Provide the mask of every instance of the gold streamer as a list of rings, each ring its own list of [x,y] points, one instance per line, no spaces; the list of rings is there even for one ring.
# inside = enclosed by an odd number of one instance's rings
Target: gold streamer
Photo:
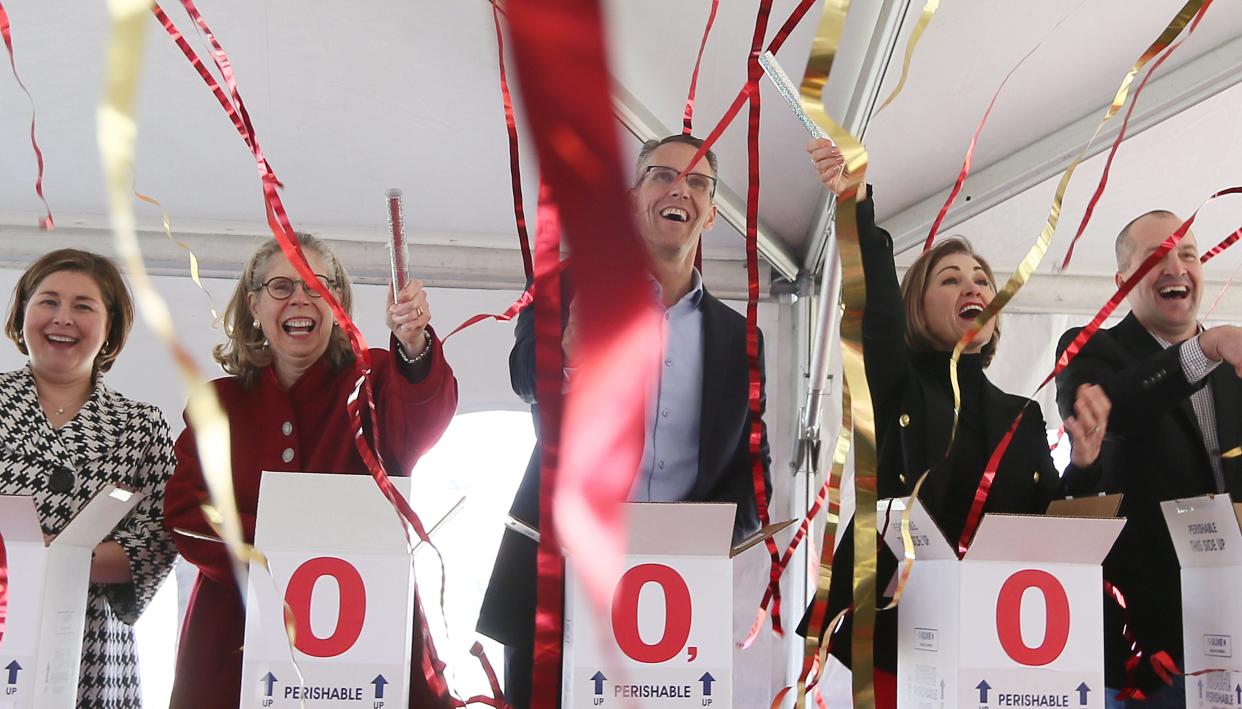
[[[189,270],[190,276],[199,289],[207,296],[212,317],[213,323],[220,322],[220,317],[216,309],[214,299],[209,291],[205,287],[201,280],[198,258],[188,245],[174,237],[172,233],[170,216],[158,199],[140,192],[135,187],[132,192],[138,199],[156,207],[161,212],[163,228],[167,238],[188,254],[189,260]]]
[[[899,572],[898,582],[892,599],[882,610],[897,608],[903,595],[914,563],[916,559],[915,547],[910,529],[910,518],[913,505],[916,500],[923,484],[930,472],[930,468],[920,476],[910,494],[905,500],[905,506],[901,516],[900,527],[900,533],[903,549],[903,560]]]
[[[193,426],[211,503],[220,514],[221,537],[233,555],[236,576],[243,579],[244,538],[232,488],[228,421],[221,408],[213,390],[199,373],[192,358],[177,338],[169,309],[147,276],[135,230],[135,223],[128,186],[132,184],[132,164],[137,133],[135,102],[144,46],[143,33],[150,7],[149,0],[108,0],[111,29],[107,47],[105,98],[97,113],[97,128],[115,247],[127,268],[144,320],[171,351],[188,393],[187,413]]]
[[[246,577],[245,564],[255,559],[270,576],[266,557],[245,542],[232,484],[229,424],[212,387],[205,381],[190,355],[178,340],[168,306],[152,285],[147,275],[135,229],[135,220],[127,186],[132,184],[132,165],[137,132],[135,101],[144,45],[143,31],[150,8],[150,0],[108,0],[111,29],[107,45],[105,98],[97,113],[97,129],[115,248],[125,264],[144,320],[171,352],[188,394],[187,415],[193,428],[210,503],[202,506],[205,518],[229,550],[239,588]],[[286,611],[285,624],[293,666],[301,684],[304,678],[293,653],[292,619]],[[305,708],[305,698],[298,703]]]
[[[846,383],[851,392],[855,459],[854,484],[855,488],[853,597],[854,615],[852,645],[854,706],[858,709],[874,709],[873,661],[873,640],[876,605],[876,459],[874,413],[863,360],[861,328],[865,289],[856,222],[857,200],[865,195],[866,152],[861,143],[828,116],[823,104],[822,95],[831,61],[817,35],[799,91],[802,109],[819,125],[840,148],[845,158],[844,175],[853,189],[836,205],[835,228],[841,260],[844,310],[841,322],[841,346]],[[831,28],[831,23],[824,19],[819,26],[820,31]]]
[[[906,47],[900,78],[898,84],[892,92],[875,112],[873,117],[883,111],[902,91],[906,83],[914,52],[925,30],[939,8],[939,0],[927,0],[922,10],[921,15],[912,32]]]
[[[1242,457],[1242,447],[1236,447],[1221,454],[1222,459],[1230,459],[1240,457]]]

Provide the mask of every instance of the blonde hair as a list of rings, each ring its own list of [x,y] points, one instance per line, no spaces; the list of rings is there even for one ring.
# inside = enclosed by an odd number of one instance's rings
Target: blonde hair
[[[249,260],[231,297],[224,316],[224,330],[228,341],[213,348],[213,356],[226,373],[239,377],[246,388],[253,386],[261,370],[273,364],[273,355],[260,328],[256,327],[249,306],[249,295],[263,288],[263,277],[272,258],[283,256],[279,243],[274,238],[260,246]],[[323,241],[309,234],[296,233],[297,240],[304,252],[309,250],[319,255],[326,263],[329,278],[334,281],[336,294],[345,312],[352,317],[352,287],[350,278],[333,253]],[[354,358],[348,337],[342,329],[334,326],[325,355],[335,370],[353,363]]]
[[[922,301],[928,286],[929,276],[941,259],[954,254],[964,254],[974,259],[983,270],[994,292],[996,291],[996,279],[988,262],[977,254],[965,238],[956,236],[945,239],[930,250],[922,254],[906,272],[902,280],[901,289],[904,305],[906,323],[905,338],[907,346],[914,350],[930,352],[939,350],[933,339],[923,311]],[[994,326],[993,335],[980,351],[982,364],[985,368],[990,364],[995,354],[1001,334],[999,315],[993,319]]]

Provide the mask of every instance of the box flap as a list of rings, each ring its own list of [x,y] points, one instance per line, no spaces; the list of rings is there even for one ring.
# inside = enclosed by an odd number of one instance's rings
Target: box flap
[[[736,506],[732,503],[642,503],[626,503],[628,518],[628,553],[635,555],[707,556],[727,557],[730,551]]]
[[[1050,503],[1045,514],[1049,516],[1060,517],[1092,518],[1113,518],[1117,516],[1122,500],[1122,494],[1112,494],[1055,500]]]
[[[3,536],[6,543],[15,542],[25,542],[43,544],[43,538],[42,529],[39,523],[34,498],[30,496],[17,496],[1,495],[0,500],[0,532]]]
[[[264,551],[328,548],[346,552],[406,554],[408,548],[401,518],[370,475],[353,475],[264,471],[261,478],[256,521],[255,546]],[[390,480],[397,492],[408,500],[411,487],[410,477],[391,476]]]
[[[762,528],[736,545],[733,546],[730,552],[730,558],[733,558],[752,547],[775,535],[793,524],[797,521],[792,519],[782,522],[774,523]]]
[[[143,494],[105,483],[92,499],[53,540],[52,546],[75,546],[93,548],[109,535],[116,526],[137,504]]]
[[[1115,518],[1110,519],[988,513],[984,517],[965,557],[966,561],[1013,561],[1055,563],[1099,564],[1107,554],[1125,523],[1125,519]]]
[[[957,560],[955,552],[934,520],[927,511],[921,501],[916,499],[910,510],[910,532],[914,547],[916,560]],[[893,553],[899,560],[904,558],[904,546],[901,534],[901,523],[905,505],[904,499],[893,499],[888,527],[883,531],[885,541]],[[885,511],[889,509],[889,501],[880,501],[877,525],[883,525]]]
[[[1222,494],[1161,502],[1161,506],[1181,568],[1209,566],[1242,565],[1242,532],[1239,528],[1238,506],[1231,503],[1230,496]]]

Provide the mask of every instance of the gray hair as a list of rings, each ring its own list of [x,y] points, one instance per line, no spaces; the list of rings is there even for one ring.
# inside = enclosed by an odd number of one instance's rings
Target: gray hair
[[[641,149],[636,162],[636,169],[635,184],[641,182],[652,153],[661,146],[672,143],[679,143],[689,145],[697,150],[702,147],[704,141],[691,135],[685,134],[674,134],[662,138],[649,140],[644,143]],[[715,177],[718,173],[718,162],[716,154],[710,148],[704,155]]]

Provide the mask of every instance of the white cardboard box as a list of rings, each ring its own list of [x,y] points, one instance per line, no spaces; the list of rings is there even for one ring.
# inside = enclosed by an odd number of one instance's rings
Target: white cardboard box
[[[0,707],[7,709],[72,709],[76,704],[92,551],[136,504],[142,495],[107,484],[46,547],[32,496],[0,496],[0,529],[6,549],[9,576],[8,617],[0,647]]]
[[[917,556],[898,611],[898,705],[904,709],[984,708],[1030,706],[1104,708],[1102,593],[1101,563],[1124,524],[1124,519],[986,514],[965,557],[959,561],[955,552],[956,540],[947,540],[919,502],[911,509],[911,530]],[[885,538],[899,559],[903,556],[896,510]],[[1083,505],[1098,506],[1097,500],[1084,500]]]
[[[674,707],[732,708],[733,608],[732,558],[792,523],[773,524],[735,547],[730,548],[735,512],[733,503],[628,503],[629,539],[622,575],[613,596],[611,612],[600,618],[572,572],[572,558],[566,561],[562,705],[564,709],[604,706],[657,708]]]
[[[1242,648],[1236,645],[1242,641],[1242,605],[1238,598],[1238,589],[1242,587],[1242,504],[1232,503],[1228,495],[1211,495],[1195,498],[1162,502],[1162,508],[1181,567],[1184,662],[1183,670],[1188,673],[1223,670],[1186,678],[1187,707],[1199,709],[1226,707],[1234,709],[1242,704]]]
[[[247,583],[247,609],[243,661],[241,707],[302,707],[313,708],[347,706],[406,708],[408,701],[415,582],[411,560],[399,517],[370,476],[264,472],[261,483],[256,522],[255,545],[269,560],[271,576],[252,563]],[[297,648],[293,652],[304,679],[300,684],[293,662],[284,624],[284,607],[287,602],[295,617]],[[390,479],[401,495],[409,497],[410,479],[394,477]]]

